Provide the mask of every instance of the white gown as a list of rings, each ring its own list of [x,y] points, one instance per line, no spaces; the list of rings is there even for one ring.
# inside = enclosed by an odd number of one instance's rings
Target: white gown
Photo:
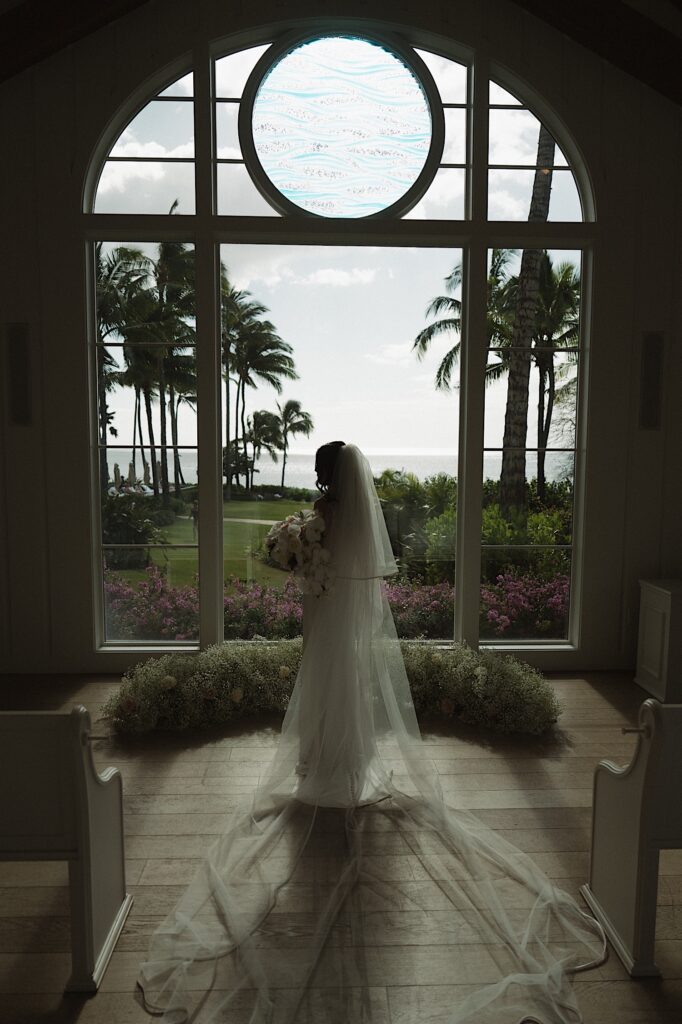
[[[572,1024],[581,1020],[569,974],[604,961],[604,933],[571,896],[554,886],[528,856],[485,827],[471,814],[448,807],[424,753],[394,624],[382,580],[396,570],[369,466],[358,448],[347,444],[339,453],[332,491],[337,495],[327,541],[336,577],[331,593],[304,601],[304,653],[275,756],[248,809],[235,811],[223,836],[215,843],[175,909],[156,932],[138,978],[146,1007],[170,1024],[183,1021],[268,1024],[378,1024],[386,1019],[372,992],[375,987],[429,982],[407,974],[411,950],[422,964],[425,949],[438,962],[438,984],[445,975],[463,996],[451,1009],[449,1024]],[[404,881],[393,868],[407,863],[414,880]]]

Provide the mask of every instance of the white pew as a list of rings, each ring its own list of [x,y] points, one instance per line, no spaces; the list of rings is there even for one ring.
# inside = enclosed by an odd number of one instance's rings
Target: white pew
[[[682,705],[666,705],[648,698],[639,709],[639,729],[631,730],[639,733],[637,748],[630,764],[623,768],[604,760],[595,769],[590,874],[589,884],[581,887],[582,895],[601,924],[621,961],[632,976],[649,976],[661,974],[654,959],[659,850],[682,848]]]
[[[94,766],[90,744],[91,723],[88,711],[80,705],[69,712],[0,712],[0,860],[69,860],[72,954],[72,971],[66,991],[96,992],[132,904],[132,897],[126,894],[123,841],[122,782],[118,769],[108,768],[100,775]]]

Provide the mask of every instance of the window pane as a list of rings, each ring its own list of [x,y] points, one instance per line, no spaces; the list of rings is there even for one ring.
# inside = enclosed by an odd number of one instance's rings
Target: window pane
[[[167,214],[177,200],[177,214],[191,214],[195,212],[194,163],[146,161],[107,161],[104,165],[97,189],[95,204],[95,213],[130,213]]]
[[[466,66],[441,56],[422,50],[415,50],[426,65],[433,77],[441,97],[442,103],[467,103],[467,70]]]
[[[423,89],[401,57],[373,41],[357,38],[328,36],[302,43],[281,57],[262,79],[255,96],[252,114],[253,140],[263,171],[276,190],[301,209],[328,217],[365,217],[397,203],[418,179],[424,167],[431,142],[431,113]]]
[[[482,515],[481,588],[481,637],[489,639],[560,639],[567,637],[574,491],[573,487],[574,469],[572,453],[529,453],[509,453],[486,453],[484,460],[484,501]],[[509,459],[508,470],[519,474],[524,484],[525,505],[505,508],[500,476],[504,459]]]
[[[500,170],[490,169],[489,173],[489,220],[528,220],[535,170]],[[573,222],[582,220],[582,211],[578,192],[571,170],[553,170],[548,217],[550,221],[568,221]]]
[[[573,488],[575,457],[573,452],[553,452],[519,451],[491,452],[484,452],[484,511],[482,529],[482,545],[567,544],[571,543],[573,514]],[[506,507],[501,485],[501,475],[505,467],[508,473],[519,474],[525,503]]]
[[[219,215],[264,216],[279,216],[278,212],[264,199],[254,184],[244,164],[217,164],[217,195],[218,211]]]
[[[135,642],[152,641],[197,643],[199,638],[198,554],[196,547],[176,548],[150,547],[107,547],[103,548],[105,633],[106,640]]]
[[[436,173],[432,184],[427,190],[422,199],[405,215],[405,219],[464,219],[465,170],[461,169],[447,168],[440,168]]]
[[[162,96],[193,96],[193,73],[190,73],[178,79],[158,95]]]
[[[466,111],[462,109],[450,108],[445,108],[444,112],[445,120],[445,142],[442,163],[465,163],[466,159]]]
[[[271,524],[315,499],[314,449],[331,438],[344,437],[366,450],[378,487],[388,528],[401,569],[399,580],[391,580],[389,594],[400,635],[452,638],[458,411],[458,362],[448,355],[458,351],[458,330],[432,330],[424,343],[423,360],[416,359],[415,340],[434,320],[423,312],[437,294],[444,294],[451,305],[436,317],[460,316],[461,290],[454,270],[461,265],[461,253],[456,250],[305,246],[223,245],[220,256],[226,273],[223,310],[236,306],[223,321],[223,444],[230,440],[229,459],[225,458],[225,636],[283,636],[300,634],[300,596],[288,575],[267,561],[261,543]],[[254,374],[244,393],[244,415],[234,382],[226,391],[226,379],[246,372],[238,357],[240,344],[245,351],[258,323],[289,345],[298,379],[284,379],[282,396]],[[276,437],[272,446],[278,462],[274,463],[265,446],[254,459],[253,432],[255,414],[275,414],[290,399],[312,418],[312,429],[291,439],[285,467]],[[436,389],[437,370],[450,360],[450,388]],[[229,374],[225,365],[227,337],[230,341]],[[246,467],[257,470],[247,483]]]
[[[218,158],[227,159],[242,159],[242,156],[238,133],[238,120],[239,106],[235,103],[216,103],[216,120],[217,154]]]
[[[135,494],[145,496],[162,496],[164,480],[167,474],[170,497],[174,499],[172,506],[177,516],[188,516],[191,503],[194,499],[194,492],[190,489],[197,484],[197,448],[189,448],[168,446],[164,448],[156,442],[154,446],[150,445],[145,431],[142,444],[127,447],[109,446],[105,449],[100,449],[100,457],[107,484],[102,500],[122,494]],[[173,541],[182,542],[192,539],[185,536]],[[156,506],[152,502],[147,506],[151,509]],[[174,500],[178,498],[182,505]]]
[[[111,152],[111,156],[156,158],[165,157],[192,158],[194,154],[194,142],[193,103],[187,102],[151,101],[137,114],[120,135]]]
[[[484,549],[482,556],[482,568],[480,634],[481,639],[494,642],[509,640],[564,640],[568,638],[571,568],[571,551],[563,549],[540,549],[529,551]]]
[[[489,87],[489,101],[491,104],[520,105],[520,101],[510,93],[490,80]]]
[[[530,447],[552,447],[573,448],[575,441],[575,422],[577,389],[578,353],[532,347],[530,355],[529,394],[526,418],[527,428],[523,445]],[[484,443],[487,448],[501,448],[504,440],[505,413],[509,396],[509,369],[516,350],[491,350],[488,355],[488,370],[490,381],[486,389]],[[539,419],[543,428],[538,431]]]
[[[106,401],[109,438],[119,445],[132,445],[134,440],[139,442],[140,432],[146,445],[152,437],[155,444],[161,444],[165,435],[167,445],[176,437],[180,445],[197,445],[196,408],[196,357],[194,349],[178,349],[140,344],[130,344],[123,347],[113,346],[98,350],[98,380],[106,380]],[[162,410],[165,414],[165,427],[162,423]]]
[[[268,48],[269,44],[240,51],[219,59],[215,61],[215,71],[216,97],[234,99],[240,98],[249,75],[260,57]]]
[[[489,117],[489,163],[494,164],[528,164],[534,167],[537,163],[538,141],[540,122],[530,111],[524,109],[512,110],[491,109]],[[554,164],[566,166],[567,162],[559,147],[555,145]]]

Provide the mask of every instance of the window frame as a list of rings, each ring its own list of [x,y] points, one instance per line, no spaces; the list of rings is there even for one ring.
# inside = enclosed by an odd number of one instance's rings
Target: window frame
[[[428,641],[441,647],[457,641],[479,646],[479,623],[485,391],[487,258],[491,247],[582,250],[580,350],[576,420],[570,619],[567,640],[480,641],[482,647],[526,653],[579,650],[583,562],[586,407],[591,329],[591,300],[597,232],[594,194],[587,166],[571,133],[543,98],[510,70],[493,61],[483,46],[473,49],[420,31],[394,33],[375,22],[360,23],[349,19],[322,19],[297,26],[298,38],[333,33],[383,38],[389,50],[396,34],[406,46],[421,49],[468,65],[465,220],[404,220],[397,216],[331,220],[301,211],[281,217],[226,216],[216,214],[215,154],[213,61],[230,53],[290,36],[290,31],[264,28],[198,44],[193,51],[142,83],[106,126],[94,150],[84,183],[81,222],[87,282],[86,333],[88,337],[92,436],[90,468],[92,501],[94,642],[96,652],[127,651],[136,654],[173,650],[195,650],[223,641],[222,469],[219,277],[219,245],[225,242],[437,247],[461,249],[463,314],[461,335],[458,484],[454,641]],[[200,643],[107,641],[104,634],[97,418],[94,242],[157,242],[165,240],[181,241],[194,245],[196,266],[197,435],[199,468],[200,544],[199,549]],[[98,181],[109,151],[131,118],[160,92],[189,71],[194,75],[195,214],[108,214],[92,212]],[[575,222],[488,221],[487,216],[488,128],[488,83],[491,79],[514,95],[523,95],[523,105],[544,123],[560,145],[576,183],[585,219]]]

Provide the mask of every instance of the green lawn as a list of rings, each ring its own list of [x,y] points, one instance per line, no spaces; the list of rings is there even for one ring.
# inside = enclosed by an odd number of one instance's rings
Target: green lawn
[[[254,555],[259,552],[270,525],[303,508],[311,508],[311,504],[284,500],[276,501],[234,501],[224,503],[223,543],[224,547],[224,579],[232,576],[282,586],[288,574],[265,564]],[[152,561],[166,569],[170,583],[175,586],[191,584],[198,570],[197,551],[188,549],[166,550],[152,550]],[[162,530],[168,544],[194,544],[192,518],[178,517],[173,525]],[[132,583],[139,581],[144,575],[141,571],[129,570],[116,574]],[[252,520],[267,520],[263,524]]]

